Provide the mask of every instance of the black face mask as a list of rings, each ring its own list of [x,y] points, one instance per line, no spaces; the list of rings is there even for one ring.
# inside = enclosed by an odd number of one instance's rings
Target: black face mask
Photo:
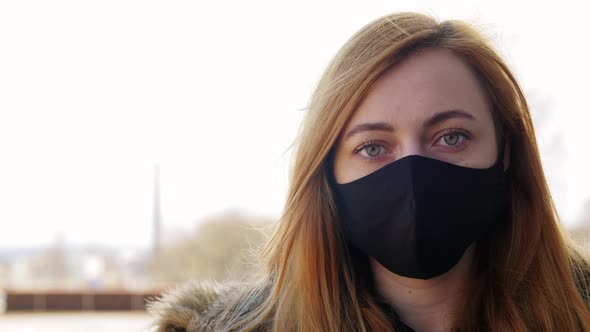
[[[330,183],[335,195],[336,205],[345,237],[348,242],[392,272],[409,278],[428,279],[444,274],[458,263],[468,246],[490,232],[494,224],[505,217],[507,206],[502,158],[504,143],[501,142],[497,160],[492,167],[485,169],[468,168],[431,158],[415,155],[408,156],[393,162],[368,175],[348,183],[337,184],[333,176],[333,168],[329,171]]]

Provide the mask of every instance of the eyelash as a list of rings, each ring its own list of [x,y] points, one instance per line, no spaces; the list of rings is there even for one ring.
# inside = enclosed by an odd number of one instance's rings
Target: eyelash
[[[458,128],[452,128],[444,131],[440,134],[436,140],[436,143],[446,136],[453,135],[457,135],[461,136],[465,139],[471,139],[470,133],[462,129]],[[376,141],[372,140],[367,140],[369,141],[364,142],[358,147],[354,151],[355,154],[360,154],[361,151],[368,147],[375,146],[380,146],[384,148],[382,144],[380,144]],[[375,161],[381,158],[381,156],[375,157],[366,157],[361,155],[361,159],[362,158],[369,161]],[[452,146],[446,146],[452,149],[457,149]]]

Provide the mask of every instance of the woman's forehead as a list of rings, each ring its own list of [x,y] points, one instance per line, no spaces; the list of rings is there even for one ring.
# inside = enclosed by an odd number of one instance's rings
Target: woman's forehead
[[[411,55],[385,72],[381,78],[375,82],[349,121],[349,128],[362,122],[375,121],[385,121],[403,126],[416,122],[422,122],[440,112],[457,109],[469,113],[476,119],[483,121],[492,121],[491,108],[486,94],[473,70],[460,58],[450,51],[442,49],[432,49]]]

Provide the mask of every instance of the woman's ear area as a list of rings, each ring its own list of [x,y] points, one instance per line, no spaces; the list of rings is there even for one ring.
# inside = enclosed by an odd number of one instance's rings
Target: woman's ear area
[[[510,164],[510,155],[511,153],[510,148],[509,139],[506,139],[504,143],[505,144],[504,149],[503,162],[504,170],[505,172],[508,168]]]
[[[336,183],[335,179],[334,160],[335,149],[336,145],[334,145],[330,150],[327,155],[325,159],[325,163],[324,164],[325,170],[329,183],[332,184]]]
[[[337,139],[335,140],[328,153],[326,157],[326,163],[328,175],[331,180],[335,185],[337,183],[336,178],[336,172],[337,174],[336,165],[337,159],[340,147],[341,140],[341,136],[339,135]]]

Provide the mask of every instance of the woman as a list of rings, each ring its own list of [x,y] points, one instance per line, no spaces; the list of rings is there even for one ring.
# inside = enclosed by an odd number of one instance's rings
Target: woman
[[[299,138],[285,210],[276,231],[262,252],[266,268],[260,279],[247,285],[222,286],[191,283],[169,293],[150,307],[160,331],[290,331],[590,331],[587,282],[589,266],[560,227],[542,169],[529,110],[524,95],[507,66],[481,35],[462,21],[439,22],[422,14],[404,13],[382,17],[364,27],[345,44],[324,73],[311,100]]]

